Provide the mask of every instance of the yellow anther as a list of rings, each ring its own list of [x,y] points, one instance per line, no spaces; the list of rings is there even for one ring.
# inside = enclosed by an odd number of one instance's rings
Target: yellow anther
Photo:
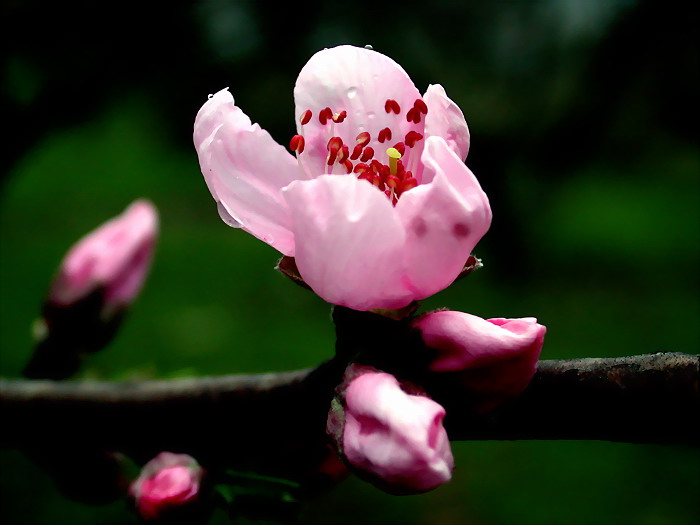
[[[396,175],[397,171],[397,166],[398,160],[402,158],[401,153],[395,148],[391,147],[386,150],[386,152],[389,158],[389,162],[390,172],[391,175]]]

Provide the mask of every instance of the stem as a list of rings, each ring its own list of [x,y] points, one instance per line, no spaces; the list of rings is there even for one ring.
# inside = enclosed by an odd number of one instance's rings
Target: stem
[[[0,379],[0,410],[4,425],[0,440],[3,446],[43,447],[49,439],[52,445],[89,443],[147,460],[163,450],[190,453],[204,464],[211,462],[244,468],[296,472],[309,469],[309,457],[321,457],[325,446],[325,420],[334,388],[340,381],[344,366],[332,360],[314,369],[269,374],[132,382],[86,381],[82,382]],[[674,352],[621,358],[557,360],[540,361],[536,375],[527,390],[515,402],[484,415],[470,414],[457,396],[450,401],[445,423],[452,440],[487,439],[593,439],[642,443],[681,443],[698,445],[700,435],[694,424],[700,405],[698,390],[699,357]]]

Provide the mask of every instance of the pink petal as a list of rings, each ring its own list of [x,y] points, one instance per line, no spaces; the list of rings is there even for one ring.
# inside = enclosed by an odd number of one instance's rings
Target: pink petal
[[[445,413],[444,408],[430,398],[404,393],[395,377],[385,373],[367,373],[359,376],[350,383],[345,394],[346,406],[346,418],[343,436],[343,453],[351,465],[370,476],[373,481],[386,490],[397,493],[412,493],[428,491],[450,480],[454,464],[448,438],[442,423]]]
[[[272,139],[269,134],[257,125],[251,125],[250,120],[234,103],[233,98],[227,90],[222,90],[206,102],[198,114],[195,124],[194,138],[199,157],[201,169],[211,193],[219,205],[220,215],[231,225],[239,226],[286,255],[294,256],[294,239],[290,229],[291,221],[286,202],[281,195],[281,189],[299,177],[299,167],[294,157]]]
[[[120,215],[107,222],[83,238],[71,248],[63,261],[50,293],[50,300],[59,304],[68,305],[87,296],[98,287],[104,287],[106,306],[115,306],[130,303],[139,292],[147,274],[158,230],[157,210],[149,201],[139,200],[132,204]]]
[[[378,308],[397,308],[407,305],[413,298],[411,293],[405,289],[401,280],[404,268],[402,254],[404,234],[391,204],[384,194],[369,183],[350,176],[326,175],[310,181],[296,181],[283,191],[291,210],[296,241],[296,263],[302,277],[317,294],[328,302],[359,310]]]
[[[422,159],[425,165],[425,175],[432,181],[428,184],[423,184],[403,194],[395,208],[406,231],[406,242],[405,253],[408,277],[418,300],[427,297],[447,287],[459,274],[476,244],[490,227],[491,215],[488,200],[474,176],[449,148],[444,140],[433,136],[427,142]]]
[[[414,321],[427,347],[435,351],[436,355],[430,366],[431,370],[438,372],[459,372],[459,380],[475,394],[478,407],[482,410],[488,410],[505,400],[519,395],[526,387],[534,375],[546,332],[546,328],[536,322],[535,318],[509,319],[498,318],[486,320],[466,313],[449,311],[437,311],[420,317]]]
[[[435,136],[442,137],[447,143],[451,150],[455,152],[460,159],[465,160],[469,151],[470,139],[469,130],[464,116],[461,110],[446,94],[444,89],[440,84],[429,86],[424,96],[424,100],[428,107],[428,113],[425,118],[425,130],[426,136]]]
[[[351,152],[359,132],[369,131],[372,141],[368,144],[376,151],[378,160],[383,161],[383,152],[397,142],[402,141],[409,130],[414,130],[422,134],[424,125],[422,121],[418,124],[406,122],[406,113],[421,95],[402,67],[388,57],[372,50],[350,46],[340,46],[321,51],[312,56],[300,73],[294,90],[296,119],[298,132],[305,134],[307,146],[305,154],[311,158],[310,167],[315,175],[323,173],[327,153],[326,145],[331,136],[331,124],[321,125],[318,119],[319,111],[329,106],[333,112],[347,111],[347,117],[345,121],[334,126],[334,135],[341,137],[344,143],[349,145]],[[385,106],[387,99],[397,100],[401,109],[401,114],[386,113]],[[377,142],[379,131],[387,127],[392,130],[392,140],[384,143]],[[303,127],[299,124],[300,115],[308,109],[314,113],[311,121]]]

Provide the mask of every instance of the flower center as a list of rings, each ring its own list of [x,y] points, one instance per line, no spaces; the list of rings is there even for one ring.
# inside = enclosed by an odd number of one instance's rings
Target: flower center
[[[335,132],[335,125],[341,125],[346,120],[347,111],[343,109],[334,113],[329,106],[318,111],[317,117],[321,125],[330,127],[327,141],[326,174],[333,174],[336,166],[347,174],[353,174],[359,179],[368,181],[384,193],[395,206],[403,193],[417,186],[417,181],[411,172],[405,168],[404,162],[418,142],[423,140],[423,135],[411,129],[402,140],[387,148],[384,154],[376,159],[374,147],[368,146],[372,139],[370,133],[366,131],[360,132],[356,137],[354,146],[346,144]],[[406,122],[418,124],[427,113],[428,109],[424,101],[419,97],[405,114]],[[303,133],[292,137],[289,147],[299,159],[305,148],[305,141]],[[395,134],[389,126],[379,130],[376,140],[380,143],[390,145]],[[387,99],[384,105],[385,112],[400,118],[401,108],[397,100]],[[300,120],[302,127],[311,121],[314,113],[308,108],[302,114]]]

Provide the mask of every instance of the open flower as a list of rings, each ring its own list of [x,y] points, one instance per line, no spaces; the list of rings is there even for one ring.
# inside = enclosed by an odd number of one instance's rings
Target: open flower
[[[369,49],[342,46],[317,52],[300,72],[295,88],[297,132],[289,144],[296,158],[273,140],[268,133],[255,124],[235,105],[232,95],[225,89],[210,97],[198,113],[193,131],[203,176],[225,222],[244,229],[294,259],[304,281],[326,301],[358,310],[399,308],[444,289],[458,276],[472,250],[490,226],[491,213],[487,198],[473,174],[463,163],[469,149],[469,133],[463,114],[439,85],[431,85],[422,97],[404,70],[390,58]]]

